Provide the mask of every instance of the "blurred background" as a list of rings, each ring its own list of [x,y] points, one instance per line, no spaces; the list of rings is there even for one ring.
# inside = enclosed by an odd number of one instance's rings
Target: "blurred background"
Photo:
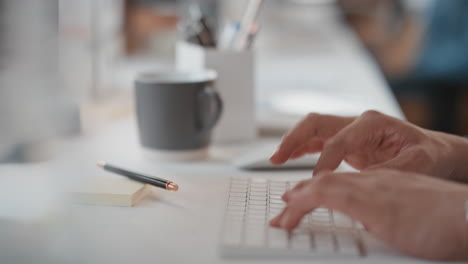
[[[133,82],[135,75],[142,71],[173,68],[176,42],[184,38],[183,28],[190,13],[190,6],[196,5],[214,32],[218,32],[227,23],[241,19],[247,0],[79,0],[0,0],[0,163],[10,164],[47,161],[57,154],[56,143],[66,138],[90,135],[109,122],[133,115]],[[340,65],[340,59],[332,56],[341,49],[336,41],[343,34],[352,34],[366,51],[396,97],[408,121],[426,128],[462,135],[468,134],[468,0],[265,0],[260,15],[261,29],[253,47],[257,55],[255,95],[259,114],[266,108],[277,108],[300,116],[316,109],[307,102],[322,103],[313,94],[324,94],[345,101],[351,98],[359,98],[352,111],[336,111],[333,107],[325,112],[355,116],[364,110],[358,103],[366,100],[366,96],[347,93],[346,81],[340,80],[340,74],[353,65]],[[294,96],[285,101],[278,101],[278,94],[291,94],[292,91],[310,92],[310,100],[298,102]],[[21,245],[31,234],[24,232],[17,237],[11,236]],[[3,203],[0,219],[11,206],[7,203]],[[18,230],[25,230],[23,225],[14,224]],[[330,31],[334,33],[338,38],[330,38]],[[332,67],[321,68],[323,62]],[[3,225],[2,232],[11,226]],[[284,130],[276,130],[279,136]]]
[[[132,89],[134,76],[140,71],[171,68],[174,63],[175,42],[183,38],[180,27],[186,19],[189,6],[196,4],[216,33],[228,21],[239,21],[247,1],[208,0],[190,1],[152,0],[114,0],[50,1],[49,6],[27,1],[3,1],[2,11],[10,15],[1,17],[9,22],[3,23],[2,46],[3,75],[14,78],[9,72],[34,71],[34,65],[38,63],[37,77],[49,75],[56,87],[44,83],[44,88],[32,88],[30,84],[38,85],[45,80],[22,79],[17,89],[2,89],[2,99],[15,105],[1,104],[5,112],[15,113],[2,118],[12,132],[2,132],[20,137],[17,143],[1,148],[5,159],[20,158],[25,145],[52,138],[57,133],[61,135],[91,132],[106,120],[132,115],[133,110]],[[280,66],[273,69],[284,78],[296,74],[298,79],[315,81],[315,85],[297,84],[305,89],[325,92],[335,85],[332,79],[337,75],[330,71],[313,75],[317,68],[313,63],[334,52],[336,45],[327,36],[327,30],[335,30],[328,25],[339,22],[353,30],[364,47],[372,56],[387,81],[409,121],[423,127],[461,135],[468,134],[466,85],[468,76],[468,57],[464,51],[468,40],[468,4],[462,0],[445,1],[431,0],[343,0],[337,1],[315,0],[266,0],[260,14],[261,30],[254,46],[257,56],[257,78],[256,99],[258,105],[270,105],[278,88],[265,83],[273,77],[263,72],[271,71],[271,57],[283,54],[291,61],[308,59],[310,65],[304,62],[294,70],[287,72]],[[48,39],[53,26],[58,26],[59,65],[44,67],[43,60],[51,64],[56,61],[46,60],[55,47],[42,39]],[[8,9],[22,11],[29,10],[36,21],[28,21],[13,15]],[[29,66],[16,71],[7,64],[20,64],[23,59]],[[31,93],[24,98],[16,98],[20,86]],[[22,135],[27,129],[27,124],[39,129],[33,135]],[[41,49],[48,50],[28,57],[21,52]],[[49,122],[53,119],[54,125],[36,125],[27,118],[41,124],[46,116]],[[18,110],[17,101],[23,102],[29,109]],[[49,115],[39,111],[52,111],[54,116]],[[33,118],[26,111],[32,111],[37,116]],[[58,131],[40,131],[52,127]],[[297,111],[306,113],[310,109],[304,108]],[[51,74],[55,67],[60,75]],[[15,41],[28,44],[15,46]],[[274,64],[282,64],[281,59],[276,59]],[[25,103],[29,99],[36,103]]]
[[[467,125],[468,103],[467,99],[468,59],[465,52],[468,41],[468,2],[462,0],[448,1],[433,0],[413,1],[394,1],[388,0],[376,1],[344,0],[339,2],[341,7],[346,11],[344,18],[355,31],[364,45],[375,58],[400,104],[408,120],[422,127],[462,135],[467,135]]]
[[[62,136],[91,132],[104,121],[130,115],[133,110],[132,89],[135,74],[142,71],[173,67],[175,43],[182,38],[180,27],[187,15],[187,6],[197,4],[216,33],[227,21],[239,21],[247,1],[208,0],[190,1],[153,0],[12,1],[1,0],[0,54],[2,85],[0,100],[1,116],[0,161],[39,159],[35,146]],[[468,75],[468,57],[465,50],[468,44],[468,4],[462,0],[443,1],[433,0],[342,0],[338,1],[312,0],[266,0],[261,12],[261,31],[256,42],[258,82],[272,77],[263,74],[271,56],[286,54],[291,58],[307,58],[312,63],[333,50],[333,43],[324,35],[331,16],[351,28],[367,51],[371,54],[399,102],[408,120],[423,127],[463,135],[468,134],[468,109],[466,90]],[[258,85],[256,92],[258,105],[267,105],[272,98],[271,94],[276,90],[265,85]],[[320,85],[310,85],[304,89],[325,91],[333,84],[321,77]],[[315,69],[311,63],[310,70],[297,67],[298,77],[307,79],[307,72],[313,73]],[[278,66],[277,71],[280,76],[291,75]],[[325,75],[333,78],[333,73],[329,71]],[[277,39],[288,39],[280,44]]]
[[[314,0],[266,0],[260,15],[261,30],[255,43],[257,58],[257,73],[256,100],[259,105],[270,105],[276,88],[266,83],[271,74],[266,75],[266,67],[271,72],[270,58],[285,53],[291,62],[293,57],[304,62],[304,55],[311,63],[303,63],[294,70],[300,80],[318,70],[313,63],[332,53],[336,47],[326,31],[337,30],[326,24],[342,23],[353,31],[373,58],[387,81],[409,121],[423,127],[461,135],[468,134],[466,94],[465,89],[468,76],[468,59],[464,52],[468,39],[468,9],[466,1],[408,0],[346,0],[336,1]],[[187,6],[197,4],[216,33],[226,22],[239,20],[248,1],[222,1],[208,0],[190,1],[136,0],[102,0],[98,1],[60,1],[60,37],[65,47],[62,58],[67,67],[62,67],[65,85],[79,105],[82,130],[91,129],[101,122],[95,117],[106,118],[127,114],[132,109],[130,97],[133,79],[136,73],[148,69],[165,68],[173,65],[175,43],[182,38],[181,27],[187,18]],[[317,91],[329,89],[334,83],[322,76],[333,78],[340,74],[330,72],[318,72],[306,89]],[[284,69],[279,66],[274,69],[285,76],[293,73],[284,73]],[[281,59],[277,59],[274,64],[281,64]]]
[[[1,0],[0,54],[2,85],[0,100],[1,116],[0,161],[38,159],[36,147],[59,136],[91,133],[106,121],[131,115],[133,110],[132,88],[135,75],[144,70],[165,69],[174,65],[175,42],[184,38],[181,28],[187,19],[189,5],[197,5],[215,33],[229,21],[240,21],[247,1],[209,0],[187,1],[155,0],[136,0],[28,1],[15,1]],[[278,88],[273,83],[271,71],[276,71],[283,76],[305,80],[281,89],[298,89],[326,92],[336,85],[333,79],[339,77],[339,69],[323,71],[315,65],[337,48],[326,32],[336,30],[328,24],[339,24],[352,30],[375,61],[392,90],[409,121],[423,127],[463,135],[468,134],[468,109],[466,90],[468,75],[468,57],[465,50],[468,43],[468,2],[461,0],[444,1],[432,0],[288,0],[266,0],[260,14],[261,29],[254,46],[257,57],[256,101],[260,107],[271,105]],[[279,54],[287,56],[283,66],[297,59],[302,61],[296,68],[285,73]],[[307,114],[308,107],[294,112]],[[272,57],[278,58],[272,65]]]

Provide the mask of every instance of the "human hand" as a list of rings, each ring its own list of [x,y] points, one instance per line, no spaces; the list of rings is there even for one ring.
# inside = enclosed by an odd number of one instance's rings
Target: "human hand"
[[[358,117],[353,118],[314,114],[310,114],[285,135],[281,144],[270,160],[273,164],[280,165],[290,159],[297,158],[308,153],[323,152],[314,170],[314,174],[327,170],[335,170],[343,160],[353,167],[360,170],[382,168],[388,168],[415,172],[445,178],[462,180],[467,174],[468,167],[463,159],[467,156],[468,144],[466,139],[446,134],[423,129],[404,121],[373,111],[368,111]]]
[[[363,223],[367,230],[390,245],[408,254],[419,257],[436,260],[468,260],[468,224],[465,219],[465,203],[468,199],[468,186],[413,173],[393,170],[371,170],[361,173],[340,173],[324,172],[308,180],[303,181],[282,196],[287,205],[284,210],[269,223],[273,226],[291,230],[297,226],[304,215],[318,207],[330,208],[341,212]]]

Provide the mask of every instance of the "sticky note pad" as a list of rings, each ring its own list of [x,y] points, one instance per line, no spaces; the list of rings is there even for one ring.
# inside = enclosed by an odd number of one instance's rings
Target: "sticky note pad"
[[[114,206],[133,206],[144,197],[151,192],[151,185],[140,183],[121,176],[114,176],[110,177],[98,177],[90,178],[85,181],[77,188],[72,193],[72,198],[75,203]]]

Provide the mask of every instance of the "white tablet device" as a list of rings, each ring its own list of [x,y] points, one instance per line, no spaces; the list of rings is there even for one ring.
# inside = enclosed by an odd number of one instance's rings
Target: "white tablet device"
[[[255,147],[242,153],[232,161],[233,165],[241,169],[250,170],[266,170],[289,169],[313,169],[318,161],[320,154],[306,155],[300,158],[288,161],[284,164],[279,166],[271,164],[269,159],[275,150],[277,146],[276,144],[266,144],[259,146]]]

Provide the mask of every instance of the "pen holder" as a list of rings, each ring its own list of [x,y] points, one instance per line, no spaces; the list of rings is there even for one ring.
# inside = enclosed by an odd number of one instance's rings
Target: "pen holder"
[[[208,68],[217,71],[218,77],[215,83],[215,88],[221,96],[224,105],[223,112],[219,121],[214,129],[212,138],[214,143],[223,143],[244,142],[254,140],[257,135],[257,130],[255,122],[254,87],[254,61],[254,52],[251,50],[238,51],[230,50],[219,50],[212,48],[207,48],[184,42],[178,42],[176,48],[176,69],[183,71],[194,71]]]

